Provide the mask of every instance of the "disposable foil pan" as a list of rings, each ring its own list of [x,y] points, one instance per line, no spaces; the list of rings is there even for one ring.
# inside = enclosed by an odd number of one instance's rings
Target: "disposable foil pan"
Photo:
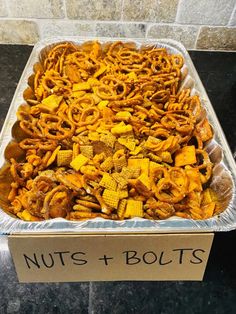
[[[221,196],[222,206],[227,207],[222,213],[209,219],[203,220],[196,220],[173,217],[166,220],[150,220],[139,218],[135,218],[122,221],[115,221],[98,218],[85,221],[69,221],[62,218],[58,218],[39,222],[26,222],[10,216],[0,208],[0,234],[8,234],[16,232],[20,232],[25,233],[30,232],[64,233],[64,232],[87,233],[154,233],[203,232],[228,231],[236,228],[236,197],[235,193],[236,175],[236,168],[234,160],[223,132],[209,99],[188,53],[181,43],[168,39],[159,39],[155,40],[112,38],[96,38],[98,40],[103,43],[118,40],[135,42],[138,47],[142,45],[154,45],[158,47],[164,47],[172,54],[181,54],[184,58],[185,62],[182,72],[184,78],[182,84],[181,88],[191,88],[191,94],[199,94],[202,105],[205,109],[209,120],[214,130],[214,138],[208,143],[206,148],[212,161],[215,165],[213,171],[213,177],[211,185]],[[33,65],[37,62],[41,60],[42,54],[45,54],[55,43],[69,41],[80,43],[90,40],[94,40],[95,38],[63,37],[52,38],[38,42],[34,47],[24,70],[13,98],[0,136],[0,168],[4,163],[4,151],[11,138],[11,130],[13,125],[16,120],[16,114],[18,106],[24,102],[23,95],[24,90],[28,87],[27,83],[29,78],[33,72]]]

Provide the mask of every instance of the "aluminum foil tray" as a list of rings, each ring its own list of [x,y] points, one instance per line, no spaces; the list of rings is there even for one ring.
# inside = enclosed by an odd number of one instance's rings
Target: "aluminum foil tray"
[[[184,57],[185,63],[182,69],[183,79],[181,88],[191,88],[191,94],[199,94],[201,102],[207,113],[208,119],[214,130],[214,138],[208,143],[206,148],[212,161],[215,165],[213,171],[213,177],[211,186],[221,194],[222,204],[226,209],[220,214],[209,219],[203,220],[196,220],[173,217],[166,220],[150,220],[139,218],[135,218],[122,221],[113,221],[100,218],[84,221],[69,221],[62,218],[58,218],[39,222],[28,222],[12,217],[0,208],[0,234],[9,234],[17,232],[28,233],[37,232],[44,233],[62,233],[66,232],[83,233],[154,233],[204,232],[228,231],[236,228],[236,197],[235,193],[236,177],[236,169],[235,162],[221,127],[208,97],[188,53],[182,44],[170,39],[148,40],[144,39],[102,38],[58,37],[38,42],[34,47],[24,70],[13,98],[0,136],[0,168],[4,163],[4,152],[7,145],[11,139],[11,129],[16,120],[16,114],[18,106],[24,103],[23,94],[24,90],[28,87],[28,78],[33,74],[33,65],[40,60],[41,55],[46,52],[51,48],[53,44],[60,42],[71,41],[77,43],[96,39],[103,43],[119,40],[135,42],[139,46],[143,44],[148,45],[155,45],[158,47],[165,47],[169,53],[176,54],[180,54]]]

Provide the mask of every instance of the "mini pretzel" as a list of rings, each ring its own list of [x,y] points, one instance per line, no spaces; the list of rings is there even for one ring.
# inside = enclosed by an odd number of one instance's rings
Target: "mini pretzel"
[[[176,184],[172,181],[168,179],[162,178],[158,183],[155,190],[155,196],[156,196],[158,200],[172,204],[172,203],[176,203],[182,200],[185,196],[185,195],[181,188]]]
[[[75,103],[76,104],[71,104],[68,110],[68,117],[70,121],[74,124],[78,126],[80,125],[80,120],[81,116],[82,108]]]
[[[11,162],[10,171],[11,174],[13,178],[19,185],[24,186],[25,184],[26,179],[30,177],[31,176],[33,172],[33,168],[32,164],[28,163],[17,163],[12,157],[10,161]]]
[[[71,121],[64,116],[57,116],[50,114],[42,114],[40,119],[38,123],[40,127],[44,128],[44,134],[47,138],[52,139],[63,139],[72,136],[75,128]]]
[[[122,48],[124,49],[119,49],[121,50],[117,53],[117,57],[119,61],[123,64],[127,64],[140,63],[143,61],[143,56],[138,53],[135,51],[128,48]]]
[[[89,125],[93,124],[99,119],[100,113],[97,107],[90,107],[86,109],[83,109],[81,115],[79,122],[79,126],[82,126]]]
[[[40,127],[38,126],[38,122],[35,118],[35,120],[29,121],[26,120],[20,121],[20,126],[23,131],[32,138],[41,138],[43,136]]]
[[[193,166],[199,169],[200,173],[201,180],[202,184],[206,183],[210,178],[212,174],[212,164],[208,155],[206,151],[201,149],[196,149],[197,162],[198,163]]]
[[[43,202],[43,207],[42,205],[41,213],[44,217],[44,218],[48,219],[50,214],[50,210],[52,205],[51,203],[56,194],[60,192],[65,192],[65,195],[67,199],[67,195],[68,189],[64,186],[60,186],[60,185],[54,188],[49,192],[47,194]],[[61,206],[63,207],[63,211],[67,212],[67,204],[66,202],[64,203],[57,203],[57,206]],[[60,197],[60,200],[64,199],[62,198]],[[64,198],[65,201],[65,196]]]

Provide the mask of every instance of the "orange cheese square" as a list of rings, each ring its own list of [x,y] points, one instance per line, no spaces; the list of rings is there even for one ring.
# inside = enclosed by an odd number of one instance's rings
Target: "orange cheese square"
[[[196,159],[196,153],[195,146],[191,145],[193,146],[186,146],[179,150],[177,152],[175,156],[175,166],[179,167],[182,166],[188,165],[195,164],[197,160]]]
[[[188,188],[188,193],[192,192],[193,191],[202,191],[202,186],[199,171],[197,168],[193,168],[189,166],[187,166],[185,170],[187,176],[189,180],[188,179],[189,183]],[[190,168],[187,168],[188,167]]]
[[[128,167],[135,168],[140,168],[142,174],[146,174],[148,177],[149,169],[149,165],[150,161],[149,158],[137,159],[130,158],[129,160],[128,158]]]

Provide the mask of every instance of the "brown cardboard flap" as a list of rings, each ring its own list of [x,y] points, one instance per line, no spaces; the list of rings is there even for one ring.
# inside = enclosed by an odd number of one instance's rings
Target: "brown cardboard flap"
[[[72,234],[62,235],[11,235],[8,240],[10,249],[14,262],[19,281],[22,282],[68,282],[91,281],[144,280],[202,280],[210,251],[214,235],[213,233],[201,233],[199,234],[167,234],[103,235],[76,235]]]

